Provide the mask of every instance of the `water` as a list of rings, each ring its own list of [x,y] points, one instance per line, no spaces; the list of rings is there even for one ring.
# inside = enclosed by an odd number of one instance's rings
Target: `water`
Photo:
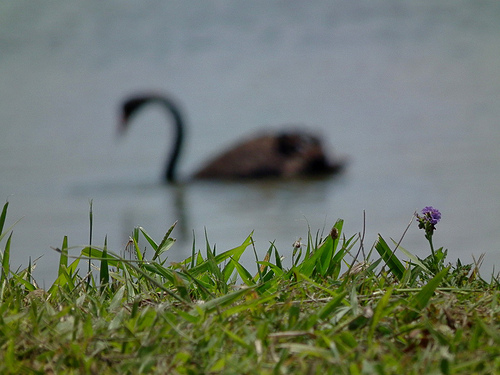
[[[14,269],[41,255],[35,277],[49,284],[55,277],[58,254],[49,248],[59,246],[65,234],[73,246],[89,243],[89,199],[94,201],[94,244],[102,244],[107,234],[110,249],[121,252],[134,226],[141,225],[158,241],[174,220],[180,220],[175,233],[179,240],[169,259],[181,260],[190,254],[193,236],[203,249],[205,231],[220,251],[240,244],[253,229],[258,253],[263,254],[274,239],[280,252],[287,253],[296,239],[307,237],[307,229],[328,231],[338,217],[346,219],[345,231],[349,236],[363,230],[363,212],[367,212],[365,245],[369,248],[378,234],[399,239],[416,209],[432,204],[444,213],[435,236],[435,245],[449,248],[451,261],[458,257],[467,262],[485,252],[484,274],[500,264],[499,239],[500,154],[497,150],[500,139],[500,46],[499,3],[492,1],[409,2],[393,1],[234,2],[150,1],[146,4],[126,1],[71,3],[55,0],[50,2],[6,1],[0,7],[0,121],[1,125],[0,198],[9,201],[9,225],[20,218],[12,240],[12,265]],[[170,131],[161,110],[152,108],[137,118],[126,137],[116,138],[117,105],[123,96],[148,88],[172,93],[183,105],[189,124],[188,142],[179,172],[187,177],[208,157],[236,140],[261,129],[289,123],[307,125],[322,135],[334,152],[350,158],[348,172],[340,178],[323,181],[237,184],[189,183],[180,188],[159,184]],[[423,235],[414,224],[402,242],[406,248],[422,257],[429,253]]]

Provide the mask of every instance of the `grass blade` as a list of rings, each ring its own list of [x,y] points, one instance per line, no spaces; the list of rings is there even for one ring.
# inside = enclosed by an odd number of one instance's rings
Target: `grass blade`
[[[206,231],[205,232],[206,250],[207,258],[205,262],[203,263],[207,265],[207,270],[212,277],[215,281],[218,287],[223,293],[227,293],[227,286],[225,282],[223,274],[219,267],[219,262],[216,261],[215,257],[216,249],[215,244],[213,250],[211,249]]]
[[[8,205],[10,203],[6,202],[3,207],[2,213],[0,215],[0,234],[4,233],[3,232],[3,228],[5,223],[7,211]]]
[[[89,244],[90,248],[92,248],[93,240],[93,200],[90,200],[89,203]],[[87,287],[90,288],[91,278],[91,262],[89,259],[88,266],[88,274]]]
[[[425,272],[430,274],[431,272],[420,260],[420,259],[411,253],[400,245],[399,244],[398,248],[401,252],[407,256],[413,263],[423,269]],[[398,245],[396,241],[394,241],[391,237],[392,242],[396,245]]]
[[[5,232],[2,232],[5,223],[8,205],[10,203],[6,202],[3,207],[2,212],[0,215],[0,241],[4,238],[21,219],[17,220],[15,223],[5,230]]]
[[[58,276],[62,274],[63,270],[67,269],[68,263],[68,240],[67,236],[64,236],[62,245],[60,253],[59,267]]]
[[[265,261],[258,261],[257,263],[262,266],[269,267],[271,271],[269,272],[273,272],[277,277],[280,277],[285,273],[282,268],[270,262],[263,260]]]
[[[420,311],[424,309],[427,305],[430,299],[433,295],[436,289],[440,284],[444,277],[448,274],[449,268],[446,268],[441,271],[423,287],[421,289],[411,300],[409,304],[410,310],[409,308],[406,316],[405,321],[410,321],[416,319],[418,316]]]
[[[11,232],[8,238],[3,255],[2,260],[2,271],[0,281],[0,286],[6,280],[10,271],[10,249],[11,239],[13,232]]]
[[[319,319],[326,319],[331,313],[334,310],[339,306],[340,306],[344,298],[347,296],[348,292],[347,291],[343,291],[340,293],[330,301],[319,311],[318,315]]]
[[[246,241],[239,246],[233,249],[233,255],[229,258],[233,261],[231,261],[224,267],[223,272],[224,281],[227,283],[232,275],[235,268],[235,263],[239,262],[241,256],[248,246]],[[252,235],[251,233],[250,236],[246,238],[248,239]]]
[[[162,253],[168,250],[172,247],[176,240],[175,239],[170,237],[170,235],[177,224],[177,220],[167,231],[163,238],[161,242],[155,250],[155,253],[152,259],[153,260],[154,260],[159,257]]]
[[[158,244],[154,241],[152,237],[150,237],[148,233],[142,227],[138,227],[138,228],[155,252],[156,252],[158,248]]]
[[[375,331],[376,328],[385,311],[384,311],[389,302],[391,296],[394,288],[390,286],[382,298],[378,302],[373,314],[367,336],[368,346],[371,347]]]
[[[63,268],[61,272],[61,273],[51,286],[48,291],[48,294],[53,294],[57,288],[62,287],[68,284],[75,286],[72,280],[71,279],[71,275],[75,275],[79,264],[80,259],[79,258],[70,264],[68,268]]]
[[[231,293],[226,294],[222,296],[208,301],[202,304],[197,306],[197,307],[206,312],[210,312],[232,303],[237,300],[242,296],[252,291],[255,287],[250,287],[241,289]]]
[[[101,292],[103,291],[107,284],[109,284],[109,274],[107,256],[107,235],[105,238],[103,250],[102,254],[103,256],[100,263],[100,276]]]
[[[276,266],[282,270],[283,270],[283,266],[281,260],[281,256],[280,256],[278,251],[274,245],[273,243],[275,259],[275,262]]]
[[[89,258],[89,260],[103,260],[104,258],[103,251],[102,251],[95,247],[86,247],[81,250],[81,254],[80,256]],[[122,259],[113,253],[107,250],[106,259],[108,262],[108,266],[119,268],[123,268],[123,264],[125,261],[125,259]]]
[[[140,250],[138,242],[135,237],[134,239],[133,237],[133,243],[136,256],[136,259],[140,261],[143,261],[143,256]]]
[[[226,260],[235,256],[240,252],[244,251],[251,243],[251,236],[249,236],[241,245],[235,248],[226,251],[222,253],[215,256],[214,257],[212,252],[213,262],[217,265],[225,261]],[[201,263],[190,269],[190,275],[197,276],[209,270],[212,264],[210,264],[208,259]],[[212,250],[208,249],[207,252],[208,257],[210,257],[209,253]]]
[[[242,280],[247,286],[251,286],[255,285],[255,281],[254,281],[253,277],[246,268],[245,268],[238,262],[231,258],[231,262],[234,263],[234,267],[235,267],[239,275]]]
[[[412,306],[419,310],[420,310],[426,307],[430,299],[441,282],[443,278],[448,274],[449,268],[445,268],[440,272],[424,286],[414,298],[412,302]]]
[[[389,268],[390,272],[400,281],[402,279],[405,269],[403,265],[395,255],[394,253],[387,244],[383,238],[379,235],[376,243],[375,248],[386,264]]]

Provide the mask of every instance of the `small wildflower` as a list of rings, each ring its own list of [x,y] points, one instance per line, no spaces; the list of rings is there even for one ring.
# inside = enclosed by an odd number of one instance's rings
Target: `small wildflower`
[[[429,243],[431,248],[433,267],[436,274],[439,270],[438,260],[436,257],[436,252],[435,252],[432,239],[434,230],[436,229],[435,226],[441,219],[441,215],[440,211],[436,209],[431,206],[427,206],[422,210],[420,215],[415,213],[418,223],[419,228],[425,230],[425,236]]]
[[[438,223],[441,218],[441,214],[439,210],[436,209],[431,206],[427,206],[422,210],[422,214],[426,219],[428,221],[432,224],[434,225]]]
[[[421,215],[415,214],[419,223],[419,228],[425,230],[427,234],[432,234],[435,229],[435,225],[439,222],[441,218],[441,214],[439,210],[432,207],[432,206],[428,206],[421,210]]]

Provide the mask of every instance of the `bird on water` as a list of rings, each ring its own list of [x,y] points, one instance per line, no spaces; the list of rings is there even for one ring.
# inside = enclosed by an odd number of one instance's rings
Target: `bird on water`
[[[264,133],[240,142],[215,157],[191,176],[195,179],[231,180],[246,180],[270,178],[282,179],[305,176],[316,176],[336,174],[342,171],[345,163],[341,160],[330,160],[325,153],[320,138],[305,130],[292,129],[274,133]],[[174,127],[173,143],[166,162],[163,178],[168,183],[177,182],[176,169],[183,146],[185,122],[179,107],[173,99],[165,95],[154,93],[135,94],[127,98],[122,102],[119,129],[122,134],[128,127],[133,117],[149,104],[157,104],[162,106],[171,117],[171,122]]]

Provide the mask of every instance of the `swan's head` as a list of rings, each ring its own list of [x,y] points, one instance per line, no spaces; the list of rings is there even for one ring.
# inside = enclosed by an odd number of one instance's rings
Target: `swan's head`
[[[119,121],[118,126],[118,130],[120,134],[125,132],[127,130],[130,119],[134,116],[135,113],[146,104],[155,99],[150,96],[144,96],[140,95],[142,96],[137,96],[131,97],[125,100],[122,104],[120,111]]]
[[[174,100],[167,96],[156,92],[147,92],[145,93],[140,93],[129,97],[122,102],[120,110],[118,129],[119,133],[123,133],[127,130],[130,120],[146,105],[156,103],[164,106],[173,117],[178,128],[182,128],[182,118],[179,107]],[[178,133],[182,133],[182,129],[178,129]]]

